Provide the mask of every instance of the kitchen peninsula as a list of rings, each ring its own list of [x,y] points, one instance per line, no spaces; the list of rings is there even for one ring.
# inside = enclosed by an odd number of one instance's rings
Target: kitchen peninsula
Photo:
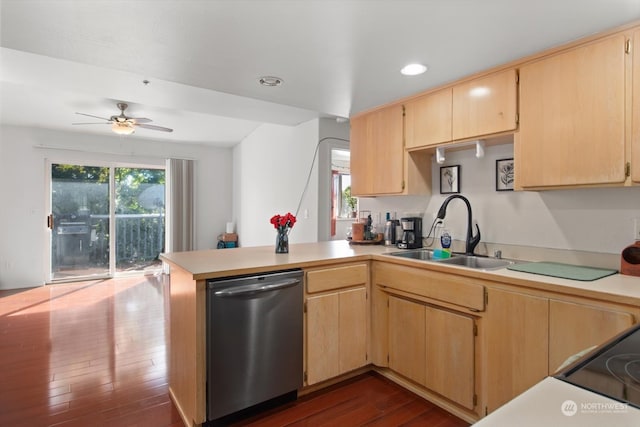
[[[583,282],[522,273],[505,269],[486,271],[390,256],[396,247],[350,245],[345,240],[291,245],[289,254],[275,254],[273,246],[172,253],[160,255],[170,265],[171,285],[170,393],[186,425],[198,425],[206,422],[206,312],[206,280],[211,279],[299,268],[305,272],[305,302],[317,301],[322,297],[352,303],[345,294],[365,288],[362,310],[348,310],[364,314],[357,322],[362,323],[360,333],[366,335],[365,352],[360,363],[311,380],[309,375],[302,391],[327,385],[366,369],[373,369],[469,422],[477,421],[554,372],[565,358],[592,345],[598,345],[640,320],[640,278],[617,274],[591,282]],[[316,361],[308,351],[317,338],[317,329],[309,330],[309,312],[325,305],[309,304],[305,314],[305,372],[311,372]],[[341,348],[336,367],[353,352],[351,348]],[[335,337],[345,332],[342,324],[327,323],[326,329],[340,328]],[[456,378],[437,376],[456,371]],[[313,321],[324,318],[314,311]],[[408,341],[411,352],[402,351]],[[351,340],[338,340],[346,346]]]

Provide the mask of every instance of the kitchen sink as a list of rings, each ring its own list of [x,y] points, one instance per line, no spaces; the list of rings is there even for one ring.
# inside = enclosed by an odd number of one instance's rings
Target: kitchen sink
[[[433,254],[433,250],[425,249],[419,249],[417,250],[407,250],[399,252],[394,252],[387,254],[389,255],[398,257],[429,261],[439,261],[443,258],[434,258]]]
[[[502,268],[515,263],[515,261],[503,259],[482,257],[469,255],[456,255],[454,257],[440,260],[440,263],[460,266],[474,269],[489,270]]]
[[[516,263],[516,261],[498,258],[492,258],[480,256],[459,254],[453,254],[448,258],[444,258],[434,257],[434,251],[430,249],[419,249],[415,250],[408,250],[390,253],[387,255],[404,258],[426,261],[431,261],[446,264],[455,265],[478,270],[492,270],[502,268]]]

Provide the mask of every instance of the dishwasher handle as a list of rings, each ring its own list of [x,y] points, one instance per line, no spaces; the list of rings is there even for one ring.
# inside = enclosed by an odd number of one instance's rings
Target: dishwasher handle
[[[215,291],[214,295],[218,297],[233,297],[243,295],[248,295],[267,292],[274,291],[294,286],[300,283],[300,279],[288,279],[277,282],[261,285],[254,284],[241,286]]]

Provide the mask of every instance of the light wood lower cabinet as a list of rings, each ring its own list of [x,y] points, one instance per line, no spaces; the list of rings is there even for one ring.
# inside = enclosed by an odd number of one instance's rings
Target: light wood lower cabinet
[[[395,297],[390,295],[389,300],[388,326],[389,330],[389,368],[422,385],[426,385],[426,311],[424,305]]]
[[[307,385],[316,384],[364,366],[368,363],[367,351],[368,343],[368,321],[369,317],[367,296],[368,268],[367,263],[347,266],[335,267],[307,272],[307,281],[306,285],[307,295],[305,302],[306,328],[305,327]],[[341,286],[350,288],[341,290]]]
[[[475,322],[472,317],[433,307],[426,306],[426,360],[427,364],[426,387],[432,390],[468,409],[473,409],[475,405],[475,372],[474,368],[475,354]]]
[[[475,325],[472,317],[390,295],[389,300],[389,367],[394,371],[468,409],[473,409],[475,405],[475,372],[474,368],[475,354]]]
[[[350,264],[329,268],[308,270],[306,277],[306,361],[307,385],[315,384],[371,364],[405,381],[409,380],[429,398],[465,419],[474,420],[495,410],[557,370],[567,358],[591,346],[601,344],[632,325],[640,315],[639,307],[554,293],[459,275],[390,263],[374,261],[371,265],[371,287],[367,263]],[[370,288],[371,302],[367,297]]]
[[[339,297],[339,321],[340,325],[339,342],[339,367],[340,373],[345,373],[364,366],[368,363],[367,350],[367,326],[368,322],[367,309],[367,290],[363,288],[340,292]]]
[[[484,334],[486,351],[483,356],[485,369],[484,373],[485,413],[491,412],[537,383],[547,376],[554,374],[567,358],[592,346],[600,345],[634,324],[635,318],[634,314],[623,307],[604,303],[600,307],[594,302],[575,298],[571,301],[527,294],[499,289],[489,288]]]
[[[496,289],[488,289],[488,302],[485,320],[484,343],[484,377],[485,413],[490,413],[547,376],[548,370],[548,321],[549,303],[547,298]]]
[[[558,369],[569,357],[590,347],[601,345],[612,337],[628,328],[634,324],[634,316],[630,313],[588,305],[551,299],[549,305],[549,375],[554,374]]]

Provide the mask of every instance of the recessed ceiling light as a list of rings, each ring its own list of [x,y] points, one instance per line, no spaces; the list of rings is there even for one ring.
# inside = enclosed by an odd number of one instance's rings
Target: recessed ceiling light
[[[420,64],[416,63],[412,63],[407,65],[401,69],[401,73],[404,75],[409,76],[413,76],[421,74],[427,71],[427,66]]]
[[[281,78],[272,76],[263,76],[259,78],[259,83],[264,86],[273,87],[282,85],[284,81]]]

